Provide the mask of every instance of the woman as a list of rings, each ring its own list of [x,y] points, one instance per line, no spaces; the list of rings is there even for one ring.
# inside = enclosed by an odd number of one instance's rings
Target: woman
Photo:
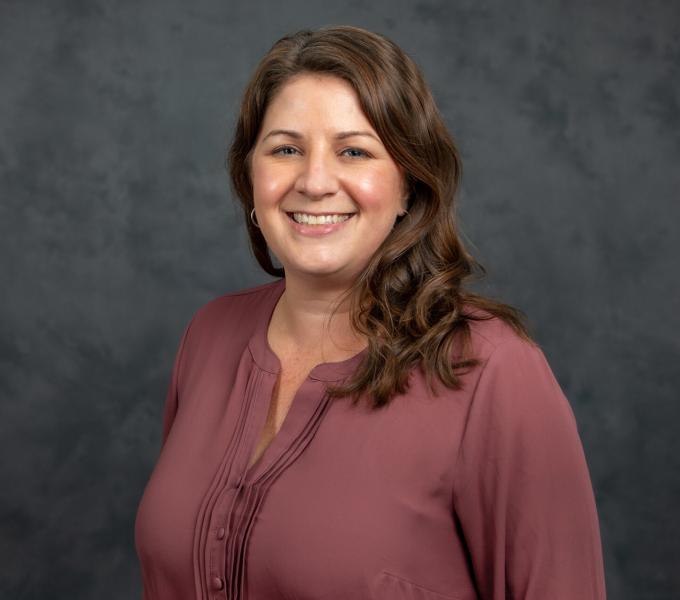
[[[355,27],[331,27],[284,37],[264,57],[246,90],[229,158],[232,181],[243,208],[255,258],[276,281],[216,298],[197,311],[182,336],[166,400],[161,452],[139,507],[135,530],[146,600],[228,599],[455,599],[598,600],[605,597],[598,519],[588,470],[573,414],[540,348],[531,340],[519,310],[469,292],[463,284],[481,266],[466,252],[457,233],[453,204],[460,173],[459,156],[417,66],[387,38]]]

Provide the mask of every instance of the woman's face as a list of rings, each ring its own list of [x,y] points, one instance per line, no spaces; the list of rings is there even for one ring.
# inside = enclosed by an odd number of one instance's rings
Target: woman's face
[[[252,155],[251,171],[256,218],[269,247],[284,267],[286,275],[327,276],[351,281],[360,273],[394,226],[395,220],[406,208],[407,191],[402,171],[388,153],[362,111],[354,89],[346,81],[330,75],[302,74],[289,80],[272,99],[267,109]]]

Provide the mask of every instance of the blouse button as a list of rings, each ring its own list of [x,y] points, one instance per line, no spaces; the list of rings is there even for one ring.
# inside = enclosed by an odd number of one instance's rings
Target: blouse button
[[[213,589],[217,590],[221,590],[223,588],[224,584],[222,578],[218,577],[214,577],[212,580],[212,585]]]
[[[221,528],[218,529],[216,533],[216,537],[218,540],[222,540],[224,538],[225,534],[225,529],[221,527]]]

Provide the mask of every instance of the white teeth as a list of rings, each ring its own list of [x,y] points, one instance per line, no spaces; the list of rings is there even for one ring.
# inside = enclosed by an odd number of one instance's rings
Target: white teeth
[[[296,222],[310,225],[329,224],[335,224],[349,219],[351,215],[342,215],[338,214],[332,215],[321,215],[317,216],[304,213],[293,213],[293,218]]]

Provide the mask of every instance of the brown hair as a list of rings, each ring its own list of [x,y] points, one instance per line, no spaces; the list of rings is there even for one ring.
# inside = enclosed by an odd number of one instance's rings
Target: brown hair
[[[407,390],[410,367],[420,367],[424,372],[429,389],[434,392],[433,374],[448,388],[461,388],[459,369],[476,366],[480,360],[466,355],[470,342],[469,321],[498,317],[510,325],[521,337],[531,342],[523,311],[464,289],[463,282],[487,272],[465,249],[456,228],[455,198],[461,175],[461,159],[418,66],[395,43],[381,35],[357,27],[341,26],[300,31],[279,39],[261,61],[246,89],[228,158],[232,186],[242,205],[254,256],[264,270],[273,276],[284,277],[283,269],[274,266],[264,236],[248,217],[254,205],[250,172],[250,156],[268,105],[276,92],[289,78],[302,73],[330,74],[348,81],[357,93],[361,107],[391,156],[405,171],[410,192],[408,213],[400,218],[349,291],[351,326],[368,338],[368,352],[352,378],[327,390],[332,398],[352,395],[355,404],[363,394],[371,395],[374,409],[388,404],[392,397]],[[460,336],[464,353],[453,360],[454,341]]]

